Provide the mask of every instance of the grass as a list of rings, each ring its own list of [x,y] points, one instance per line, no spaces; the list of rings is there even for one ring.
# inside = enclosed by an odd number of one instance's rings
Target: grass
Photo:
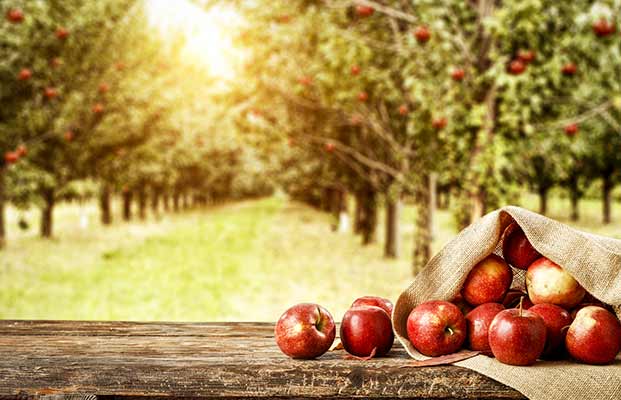
[[[398,260],[383,260],[381,243],[361,248],[358,237],[331,231],[329,217],[305,206],[279,197],[225,204],[208,210],[187,212],[148,221],[102,227],[96,222],[97,214],[95,204],[61,205],[56,213],[56,239],[48,241],[37,238],[34,229],[19,233],[16,227],[18,214],[12,209],[9,213],[9,246],[0,253],[0,319],[169,320],[174,321],[247,320],[274,321],[286,307],[298,302],[311,301],[325,305],[338,319],[356,296],[375,294],[395,299],[411,280],[409,261],[413,231],[414,209],[405,207],[402,217],[403,257]],[[582,220],[575,225],[584,230],[621,238],[621,217],[614,213],[612,224],[602,227],[599,202],[588,200],[582,203]],[[441,210],[437,216],[434,247],[436,251],[455,234],[450,213]],[[568,201],[556,198],[550,202],[550,215],[567,223]],[[523,206],[536,209],[536,198],[525,195]],[[32,222],[34,215],[25,215]]]

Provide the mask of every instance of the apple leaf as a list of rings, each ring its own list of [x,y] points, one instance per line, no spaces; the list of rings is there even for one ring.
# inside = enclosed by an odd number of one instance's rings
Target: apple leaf
[[[481,352],[477,351],[462,351],[454,353],[437,357],[433,357],[429,359],[425,360],[416,360],[409,362],[405,365],[398,368],[422,367],[433,366],[446,365],[465,360],[481,354]]]
[[[334,351],[343,350],[344,348],[344,347],[341,341],[340,341],[329,351]]]
[[[347,354],[343,356],[344,359],[353,360],[367,361],[375,357],[376,353],[376,348],[373,348],[373,349],[369,355],[370,356],[363,357],[359,357],[351,354]]]

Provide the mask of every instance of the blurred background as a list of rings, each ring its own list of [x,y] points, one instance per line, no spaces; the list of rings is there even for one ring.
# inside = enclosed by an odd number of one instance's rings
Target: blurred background
[[[0,4],[0,302],[0,319],[87,319],[197,321],[236,320],[274,321],[288,306],[301,301],[319,302],[338,318],[358,295],[379,295],[395,300],[429,258],[461,229],[497,207],[517,204],[593,233],[621,238],[621,38],[619,27],[621,0],[560,2],[551,0],[479,1],[210,0],[3,0]]]

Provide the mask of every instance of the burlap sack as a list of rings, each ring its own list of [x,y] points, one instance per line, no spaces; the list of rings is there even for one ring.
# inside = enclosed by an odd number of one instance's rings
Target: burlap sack
[[[487,215],[464,230],[438,253],[416,277],[411,285],[401,295],[396,303],[393,315],[393,322],[397,337],[412,357],[419,359],[427,358],[416,351],[408,340],[406,325],[408,315],[416,305],[429,300],[450,300],[458,293],[470,269],[478,262],[491,253],[501,254],[501,236],[505,228],[514,220],[519,224],[534,247],[541,253],[569,271],[586,290],[600,300],[615,307],[616,314],[621,318],[621,241],[582,232],[530,211],[514,206],[508,206]],[[511,387],[532,399],[582,399],[621,399],[621,363],[618,358],[615,364],[606,366],[591,366],[565,361],[539,361],[532,367],[518,367],[505,365],[490,357],[481,355],[454,364],[479,372]],[[514,286],[523,284],[523,271],[515,270]]]

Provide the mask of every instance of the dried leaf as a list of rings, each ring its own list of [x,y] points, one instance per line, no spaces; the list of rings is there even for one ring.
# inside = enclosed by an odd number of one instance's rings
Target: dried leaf
[[[329,351],[334,351],[343,350],[344,348],[344,347],[341,341],[340,341]]]
[[[430,359],[420,361],[416,360],[409,362],[405,365],[398,368],[422,367],[433,366],[446,365],[465,360],[481,354],[481,352],[477,351],[462,351],[450,354],[442,356],[430,358]]]
[[[353,360],[367,361],[373,358],[376,354],[376,347],[375,349],[374,347],[369,356],[363,357],[359,357],[354,355],[348,354],[344,355],[343,357],[344,359]]]

